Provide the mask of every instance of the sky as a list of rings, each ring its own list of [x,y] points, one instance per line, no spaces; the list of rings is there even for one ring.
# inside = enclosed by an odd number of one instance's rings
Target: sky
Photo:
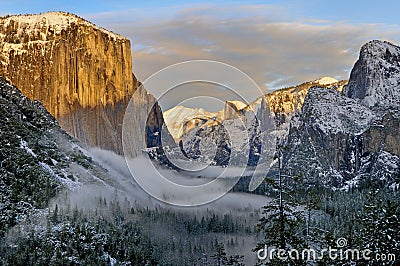
[[[100,26],[130,38],[133,51],[133,73],[142,81],[158,71],[172,64],[194,59],[208,59],[230,64],[247,74],[266,92],[312,80],[325,76],[331,76],[337,79],[348,79],[352,68],[362,45],[372,39],[381,39],[400,44],[400,26],[398,18],[399,1],[346,1],[342,0],[328,1],[319,0],[299,1],[187,1],[180,0],[168,1],[71,1],[27,1],[15,0],[13,1],[0,1],[0,14],[39,13],[49,11],[65,11],[74,13]]]

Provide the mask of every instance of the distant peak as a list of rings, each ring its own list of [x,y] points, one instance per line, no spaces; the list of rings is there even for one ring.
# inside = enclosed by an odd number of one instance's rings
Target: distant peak
[[[195,108],[187,107],[182,105],[178,105],[171,108],[164,112],[165,114],[169,114],[173,112],[178,112],[189,111],[196,112],[194,111],[201,112],[207,112],[206,110],[200,107]]]
[[[332,77],[326,76],[324,77],[323,77],[314,81],[314,82],[319,84],[322,85],[327,85],[335,83],[339,82],[338,81],[338,80]]]

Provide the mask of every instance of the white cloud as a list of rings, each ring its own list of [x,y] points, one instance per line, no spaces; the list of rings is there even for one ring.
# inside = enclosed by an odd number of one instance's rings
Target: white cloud
[[[370,24],[351,24],[311,18],[298,21],[290,18],[290,13],[285,6],[254,5],[229,7],[215,6],[189,6],[153,13],[148,10],[142,14],[135,9],[135,15],[127,11],[121,14],[108,14],[102,18],[93,16],[96,22],[130,38],[133,44],[134,72],[142,81],[155,72],[171,64],[194,59],[210,59],[224,62],[233,65],[251,76],[263,89],[274,89],[315,79],[322,76],[333,76],[339,79],[347,79],[362,44],[372,39],[383,39],[399,43],[400,27],[396,25]],[[120,22],[115,23],[117,17]]]

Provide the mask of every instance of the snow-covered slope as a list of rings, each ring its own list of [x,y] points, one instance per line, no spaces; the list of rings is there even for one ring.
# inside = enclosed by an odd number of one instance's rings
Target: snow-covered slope
[[[382,184],[389,187],[397,187],[400,183],[400,117],[399,112],[400,104],[398,100],[400,79],[398,68],[400,64],[399,47],[386,42],[372,41],[363,46],[360,53],[360,58],[354,66],[348,85],[342,94],[335,91],[318,88],[311,89],[307,95],[301,112],[295,115],[291,121],[287,143],[288,149],[285,153],[284,165],[287,172],[301,174],[306,182],[315,183],[347,189],[352,186],[368,186]]]
[[[390,107],[398,110],[400,105],[400,47],[384,41],[371,41],[364,45],[361,49],[359,58],[354,67],[351,73],[349,84],[345,87],[344,92],[345,95],[351,98],[358,99],[364,105],[369,107],[382,108],[384,109]]]
[[[61,190],[76,191],[86,184],[103,186],[108,177],[107,173],[87,156],[85,151],[79,143],[60,128],[57,122],[47,111],[40,102],[30,100],[17,89],[0,77],[0,192],[0,236],[9,227],[13,225],[37,209],[45,208],[52,198]]]
[[[306,96],[311,87],[320,87],[333,89],[339,91],[341,91],[343,87],[347,82],[346,80],[340,81],[327,77],[325,77],[314,81],[306,82],[302,84],[296,86],[283,89],[275,91],[264,96],[265,100],[272,112],[272,114],[275,118],[278,127],[282,130],[288,131],[288,123],[295,112],[299,111],[302,107]],[[252,110],[259,108],[258,105],[260,105],[262,101],[258,100],[251,104]]]
[[[289,122],[294,113],[300,109],[304,101],[305,96],[310,88],[316,86],[330,87],[340,92],[347,81],[339,81],[330,77],[323,77],[314,81],[304,83],[297,86],[286,88],[269,93],[257,99],[249,104],[236,100],[232,100],[226,101],[224,109],[215,113],[208,112],[201,108],[188,108],[181,106],[177,106],[169,110],[164,113],[164,118],[169,129],[175,140],[178,141],[193,128],[202,128],[218,126],[222,121],[236,119],[247,112],[251,113],[255,113],[261,116],[267,112],[269,117],[269,109],[276,122],[277,129],[275,133],[281,140],[287,135]]]
[[[122,36],[97,26],[92,23],[72,14],[64,12],[49,12],[45,13],[7,16],[0,19],[0,26],[3,30],[0,31],[0,60],[2,64],[9,64],[9,52],[13,51],[14,55],[20,55],[28,52],[26,45],[35,46],[41,46],[42,49],[45,49],[46,43],[54,41],[56,36],[60,36],[70,30],[71,28],[81,26],[89,27],[106,35],[113,41],[128,41],[128,39]],[[11,33],[7,31],[11,29]]]
[[[307,95],[307,100],[303,106],[302,112],[307,114],[305,118],[307,124],[318,128],[325,133],[335,133],[342,132],[346,133],[359,134],[366,130],[377,117],[373,111],[362,105],[356,100],[342,96],[339,92],[322,88],[312,88]],[[292,121],[292,127],[296,124]]]
[[[181,138],[181,137],[187,133],[192,129],[199,127],[205,124],[208,126],[213,126],[217,125],[224,120],[232,119],[237,118],[238,112],[248,105],[241,101],[235,100],[229,100],[231,101],[226,101],[224,109],[223,109],[218,112],[209,112],[202,108],[190,108],[183,106],[179,105],[172,108],[168,110],[163,113],[164,119],[168,129],[177,143]]]
[[[45,13],[37,14],[33,14],[13,15],[4,17],[2,23],[4,28],[11,27],[17,27],[21,29],[20,31],[16,32],[16,37],[24,37],[20,34],[32,33],[30,34],[41,36],[42,41],[46,41],[46,37],[48,36],[48,31],[51,34],[60,34],[67,29],[75,24],[75,27],[78,23],[80,24],[92,27],[95,29],[103,32],[110,36],[114,40],[121,39],[126,40],[126,38],[118,34],[116,34],[110,31],[97,26],[90,22],[73,14],[65,12],[47,12]],[[47,31],[43,33],[43,29],[46,29]]]
[[[327,90],[341,91],[344,85],[348,81],[337,81],[332,78],[323,78],[316,81],[307,82],[294,87],[287,88],[275,91],[257,99],[245,107],[244,103],[232,101],[227,101],[222,116],[218,115],[222,122],[218,123],[213,123],[207,122],[183,135],[182,140],[183,148],[187,154],[194,155],[199,155],[201,152],[199,143],[211,143],[204,146],[214,146],[210,144],[216,143],[219,149],[225,149],[225,151],[219,151],[218,154],[224,156],[216,156],[214,163],[218,164],[228,160],[225,156],[231,156],[235,157],[234,161],[241,164],[246,163],[247,158],[250,164],[255,165],[258,161],[259,151],[263,149],[261,144],[263,140],[270,138],[270,134],[283,143],[288,133],[289,123],[293,115],[301,109],[305,98],[310,88],[317,86],[322,86]],[[233,147],[232,138],[241,140],[237,142],[243,147],[248,146],[249,151],[243,149],[242,156],[230,152]],[[232,134],[237,131],[243,131],[247,138],[240,137],[238,133]],[[232,132],[231,136],[227,135],[227,131]],[[229,127],[229,130],[222,128]],[[326,84],[322,85],[319,82]]]

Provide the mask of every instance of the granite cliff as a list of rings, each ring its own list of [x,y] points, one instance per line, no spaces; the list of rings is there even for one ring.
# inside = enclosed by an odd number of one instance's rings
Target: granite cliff
[[[371,182],[393,187],[398,187],[400,183],[400,131],[400,103],[398,99],[400,92],[400,80],[398,68],[400,61],[400,48],[390,43],[379,41],[371,41],[361,48],[359,59],[352,70],[348,85],[344,88],[342,94],[336,91],[319,88],[313,88],[306,96],[302,110],[291,121],[290,130],[287,141],[288,149],[284,156],[285,170],[291,173],[301,173],[307,182],[313,182],[347,189],[354,186],[370,186]]]
[[[324,77],[324,78],[308,82],[295,86],[282,89],[266,94],[247,105],[237,101],[227,101],[225,107],[220,113],[219,117],[216,121],[212,119],[184,133],[181,140],[181,145],[185,153],[190,156],[200,154],[200,143],[215,143],[207,146],[217,146],[218,152],[213,160],[216,165],[229,161],[229,156],[234,157],[234,159],[230,161],[239,164],[257,165],[260,152],[264,150],[261,143],[272,136],[281,142],[285,141],[289,130],[290,120],[302,107],[307,94],[311,88],[317,86],[338,91],[342,90],[347,81],[338,81],[332,78]],[[239,139],[239,147],[240,154],[232,154],[231,149],[233,144],[232,139]],[[232,134],[228,134],[224,127],[228,127]],[[244,147],[248,147],[247,154],[243,154]],[[243,138],[243,129],[247,129],[247,133]]]
[[[44,14],[7,16],[0,19],[0,75],[18,87],[28,98],[41,101],[46,108],[58,121],[65,130],[81,141],[91,146],[96,146],[122,153],[121,137],[122,121],[126,107],[132,95],[135,95],[134,103],[145,109],[152,108],[155,104],[155,109],[159,108],[153,96],[145,92],[134,93],[137,89],[144,90],[132,72],[132,59],[130,41],[126,38],[101,28],[75,15],[62,12],[49,12]],[[147,113],[138,111],[137,120],[146,119]],[[156,118],[157,124],[163,124],[162,116]]]

